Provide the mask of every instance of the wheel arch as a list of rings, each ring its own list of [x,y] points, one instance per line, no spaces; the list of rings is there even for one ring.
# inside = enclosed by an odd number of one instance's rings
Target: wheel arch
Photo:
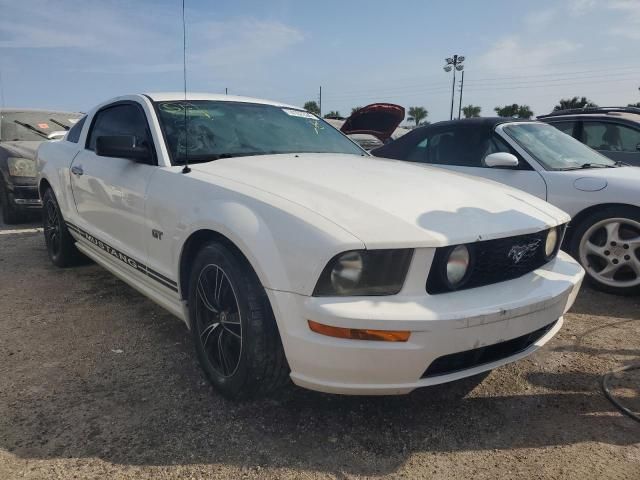
[[[38,191],[41,201],[43,197],[46,190],[52,187],[50,183],[46,178],[42,178],[39,183],[38,186]]]
[[[191,233],[184,243],[181,250],[179,261],[179,286],[181,299],[186,301],[188,297],[191,266],[196,256],[202,247],[209,242],[218,242],[224,245],[237,255],[251,270],[258,280],[260,280],[255,268],[239,247],[230,239],[221,233],[211,229],[200,229]]]
[[[576,227],[582,223],[586,218],[600,210],[608,208],[630,208],[640,213],[640,207],[631,204],[610,202],[612,203],[603,203],[590,206],[582,210],[575,215],[570,222],[562,246],[567,247],[571,244]]]

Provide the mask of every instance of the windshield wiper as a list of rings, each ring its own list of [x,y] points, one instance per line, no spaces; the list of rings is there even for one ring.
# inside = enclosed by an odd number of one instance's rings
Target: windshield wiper
[[[54,123],[68,131],[70,128],[70,126],[63,123],[52,118],[49,119],[49,120]]]
[[[584,163],[586,164],[582,164],[580,168],[582,169],[597,168],[613,168],[613,165],[600,164],[596,163]]]
[[[569,167],[561,168],[558,170],[564,171],[568,171],[584,169],[599,168],[614,168],[614,166],[612,165],[588,163],[586,163],[581,165],[573,167]]]
[[[40,130],[36,128],[29,124],[22,122],[18,120],[14,120],[14,124],[15,123],[22,126],[47,139],[49,139],[49,137],[47,133]]]
[[[267,155],[275,152],[236,152],[234,153],[224,153],[205,155],[199,155],[189,156],[188,159],[190,164],[201,163],[205,163],[217,160],[237,157],[250,156]],[[178,160],[180,164],[184,164],[184,156]]]

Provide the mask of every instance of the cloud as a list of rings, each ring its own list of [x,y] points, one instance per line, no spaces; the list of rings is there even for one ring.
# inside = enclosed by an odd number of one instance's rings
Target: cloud
[[[566,40],[554,40],[541,43],[524,43],[520,37],[515,36],[501,38],[487,51],[478,58],[477,65],[482,69],[501,74],[513,74],[517,72],[536,71],[543,67],[546,68],[555,62],[559,62],[569,54],[579,49],[580,45]]]
[[[290,47],[302,41],[305,37],[299,30],[278,22],[249,19],[239,19],[224,22],[212,21],[196,22],[190,30],[188,40],[188,49],[192,52],[188,58],[197,65],[220,68],[241,65],[250,68],[257,62],[273,57]],[[199,49],[195,46],[205,46]]]
[[[615,17],[614,21],[607,22],[606,25],[613,25],[606,30],[609,34],[633,40],[640,40],[640,0],[608,0],[605,2],[596,2],[596,0],[571,0],[567,5],[570,15],[577,16],[595,15],[602,16],[603,12],[613,13]]]
[[[554,8],[550,8],[532,12],[525,15],[524,19],[525,23],[528,28],[538,30],[547,27],[555,18],[557,14],[557,10]]]
[[[148,15],[148,7],[137,3],[125,4],[70,0],[56,4],[56,8],[51,8],[48,2],[37,0],[26,2],[0,0],[0,49],[74,49],[93,61],[78,62],[71,70],[78,72],[131,74],[172,72],[182,70],[182,28],[179,9],[153,4],[154,14]],[[282,53],[289,47],[303,41],[304,36],[298,29],[279,22],[247,17],[222,21],[211,19],[211,14],[187,12],[187,43],[189,67],[204,71],[224,67],[239,73],[246,72]]]

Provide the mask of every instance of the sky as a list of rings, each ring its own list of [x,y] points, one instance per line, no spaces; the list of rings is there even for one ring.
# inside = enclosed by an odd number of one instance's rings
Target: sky
[[[568,0],[560,1],[488,0],[324,1],[292,0],[248,1],[186,0],[187,58],[187,79],[189,91],[217,92],[271,99],[301,106],[308,100],[316,100],[321,85],[323,114],[334,109],[347,116],[354,107],[382,101],[427,108],[431,122],[450,118],[452,74],[443,71],[444,59],[455,54],[466,56],[463,104],[481,105],[483,116],[492,115],[494,107],[515,103],[529,105],[536,114],[548,113],[561,97],[585,96],[600,105],[624,105],[640,101],[640,0]],[[123,93],[183,90],[181,0],[0,0],[0,72],[2,100],[5,106],[87,111],[95,104]],[[456,91],[455,110],[457,115],[458,95]]]

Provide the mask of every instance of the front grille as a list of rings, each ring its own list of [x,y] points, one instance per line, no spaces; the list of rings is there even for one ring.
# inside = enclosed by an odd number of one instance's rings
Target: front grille
[[[433,261],[426,284],[426,289],[429,294],[437,294],[457,290],[467,289],[501,282],[520,277],[540,267],[552,259],[545,256],[545,244],[548,230],[534,233],[466,244],[471,254],[471,261],[467,277],[459,286],[452,288],[446,280],[446,264],[451,250],[456,246],[438,248]],[[561,242],[564,226],[558,231],[560,240],[552,257],[556,254]]]
[[[445,375],[501,360],[521,352],[525,350],[551,330],[557,321],[528,334],[506,341],[491,345],[461,352],[447,355],[438,358],[432,362],[424,373],[421,378],[426,378]]]
[[[39,195],[38,191],[37,186],[14,186],[13,192],[14,198],[27,199],[39,199]]]

